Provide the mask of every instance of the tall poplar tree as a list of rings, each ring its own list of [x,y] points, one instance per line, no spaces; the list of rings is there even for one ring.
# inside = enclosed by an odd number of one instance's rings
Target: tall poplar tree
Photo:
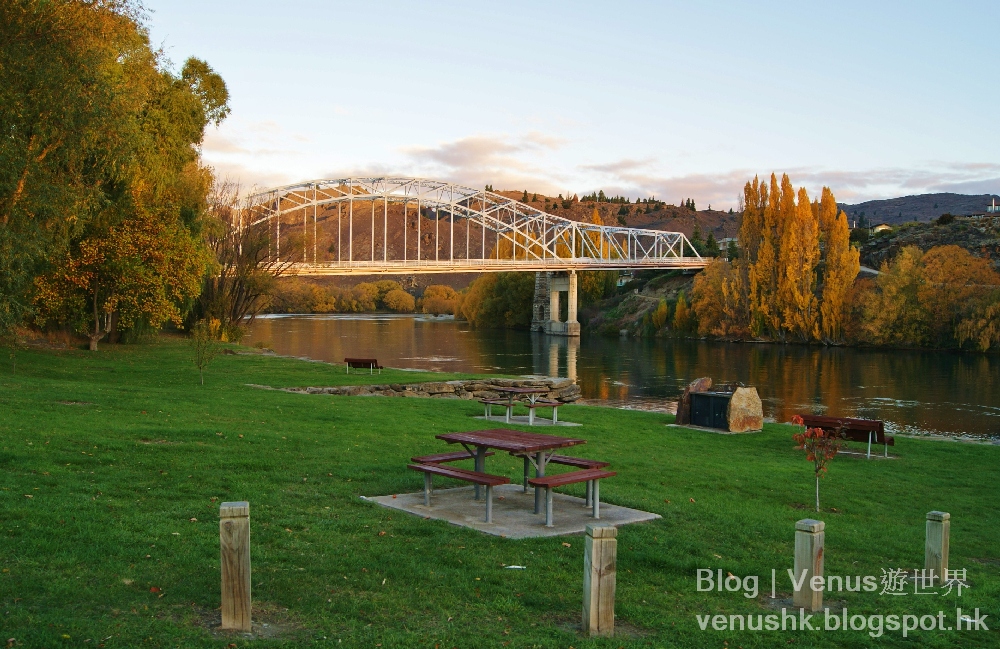
[[[824,272],[821,309],[823,338],[832,342],[842,341],[847,311],[846,297],[855,280],[860,269],[859,251],[850,245],[849,232],[846,212],[840,211],[825,234],[825,268]],[[836,203],[828,189],[824,188],[824,199],[821,203],[820,214],[822,228],[825,200],[828,194],[835,209]]]
[[[782,235],[779,298],[781,303],[784,329],[788,333],[803,341],[819,337],[819,321],[818,302],[815,294],[816,280],[816,270],[819,260],[819,236],[818,219],[814,215],[807,191],[802,187],[798,192],[798,202],[794,202],[790,181],[784,175],[782,191]]]

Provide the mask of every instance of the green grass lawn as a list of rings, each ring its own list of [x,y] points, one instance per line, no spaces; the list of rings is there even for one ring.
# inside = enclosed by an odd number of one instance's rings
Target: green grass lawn
[[[0,637],[22,647],[224,647],[228,646],[493,647],[897,647],[916,643],[930,647],[1000,646],[1000,578],[999,447],[897,438],[898,461],[837,458],[822,485],[823,514],[810,511],[813,495],[812,467],[791,442],[792,427],[769,424],[761,434],[730,436],[666,427],[670,418],[659,414],[581,406],[567,406],[559,417],[585,425],[568,431],[589,441],[579,454],[611,461],[619,474],[602,485],[602,501],[657,512],[662,520],[620,528],[618,552],[617,638],[591,640],[580,635],[583,541],[581,536],[515,541],[489,536],[365,503],[358,496],[420,491],[423,477],[405,468],[409,456],[446,450],[435,433],[482,428],[479,404],[467,401],[302,395],[246,387],[369,383],[372,377],[333,366],[262,355],[223,355],[213,361],[200,387],[189,346],[166,338],[156,344],[102,348],[101,352],[21,352],[16,377],[4,366],[0,389]],[[989,632],[888,632],[876,640],[861,632],[768,632],[700,630],[696,614],[766,614],[772,568],[779,572],[779,594],[791,592],[784,571],[792,566],[794,521],[814,516],[826,521],[826,574],[882,576],[882,569],[923,567],[925,513],[934,509],[951,512],[951,568],[967,569],[968,588],[958,597],[844,592],[827,596],[853,614],[945,614],[952,625],[956,606],[988,613]],[[219,602],[218,505],[227,499],[251,502],[253,593],[257,618],[268,622],[275,637],[250,640],[212,633]],[[762,577],[758,597],[696,590],[698,568]],[[456,376],[386,370],[377,382],[410,382]],[[488,460],[488,470],[518,478],[521,462],[499,454]]]

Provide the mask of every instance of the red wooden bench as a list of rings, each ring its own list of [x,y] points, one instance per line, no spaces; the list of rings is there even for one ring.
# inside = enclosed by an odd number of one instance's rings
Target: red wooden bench
[[[556,464],[575,467],[581,469],[602,469],[610,465],[610,463],[601,461],[583,458],[577,458],[563,455],[553,454],[548,460],[547,464]],[[530,460],[527,455],[521,454],[511,454],[517,457],[524,457],[524,488],[526,493],[529,482]],[[592,481],[588,481],[587,484],[585,506],[590,507],[592,504],[592,491],[593,485]]]
[[[615,476],[616,472],[597,469],[587,469],[548,476],[530,478],[527,482],[536,488],[545,488],[545,514],[547,527],[553,527],[552,500],[552,490],[557,487],[582,482],[588,482],[593,483],[592,514],[595,519],[599,519],[599,480]]]
[[[488,474],[430,463],[431,464],[408,464],[409,469],[424,473],[424,505],[430,508],[430,500],[432,489],[432,474],[464,481],[479,485],[486,486],[486,523],[492,523],[492,490],[494,486],[510,483],[510,479],[506,477]]]
[[[351,368],[360,369],[370,369],[370,373],[374,374],[375,370],[381,371],[384,367],[378,364],[377,358],[345,358],[344,361],[347,367],[347,374]]]
[[[871,447],[873,442],[884,445],[884,457],[888,457],[887,447],[894,444],[894,436],[884,434],[884,421],[814,415],[800,415],[805,426],[809,428],[820,428],[829,433],[838,433],[845,439],[852,441],[867,442],[867,458],[871,458]]]

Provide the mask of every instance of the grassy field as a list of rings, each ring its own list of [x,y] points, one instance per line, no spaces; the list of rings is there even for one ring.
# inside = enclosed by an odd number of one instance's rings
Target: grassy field
[[[585,424],[571,432],[588,440],[580,454],[612,461],[619,475],[601,485],[602,500],[659,513],[663,519],[619,530],[617,615],[620,633],[613,639],[587,639],[580,634],[583,538],[573,537],[510,541],[377,507],[358,497],[418,491],[423,478],[404,467],[410,455],[444,450],[435,433],[482,428],[478,404],[463,401],[303,395],[253,388],[246,385],[297,386],[371,382],[371,378],[332,366],[256,354],[219,356],[199,386],[190,348],[177,340],[105,349],[101,351],[21,352],[16,377],[4,366],[0,380],[0,637],[18,647],[224,647],[228,646],[489,647],[896,647],[916,643],[929,647],[1000,646],[999,508],[1000,447],[897,439],[898,461],[837,458],[822,485],[823,514],[810,511],[813,495],[811,467],[790,441],[791,427],[769,424],[762,433],[735,437],[667,427],[669,416],[584,406],[567,406],[559,417]],[[882,576],[882,569],[923,567],[924,513],[936,509],[951,512],[951,568],[967,569],[968,589],[950,596],[837,592],[826,598],[856,614],[944,614],[953,625],[955,607],[987,613],[990,631],[915,631],[906,640],[898,630],[874,639],[865,632],[702,631],[696,614],[768,614],[771,569],[779,571],[778,595],[788,597],[795,520],[816,516],[826,521],[826,574]],[[219,606],[218,505],[227,499],[251,502],[253,578],[256,617],[270,625],[256,640],[214,632]],[[731,592],[697,592],[696,571],[699,567],[761,578],[756,599]],[[386,370],[378,382],[412,382],[445,376]],[[487,469],[517,478],[520,463],[497,453]]]

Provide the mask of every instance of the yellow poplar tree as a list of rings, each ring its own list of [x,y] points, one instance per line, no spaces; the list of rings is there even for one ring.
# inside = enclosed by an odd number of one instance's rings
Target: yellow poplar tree
[[[833,341],[842,341],[846,316],[846,298],[860,270],[859,251],[850,245],[846,212],[840,211],[826,233],[825,238],[826,251],[821,310],[823,338]],[[826,194],[832,199],[832,193],[824,188],[824,200],[821,204],[820,215],[822,228]],[[834,209],[837,204],[833,201]]]
[[[802,340],[819,337],[819,315],[815,292],[816,270],[819,260],[819,243],[818,220],[814,215],[807,191],[801,187],[798,193],[798,203],[794,203],[794,193],[787,176],[783,176],[781,204],[782,226],[779,296],[782,308],[784,330]]]

